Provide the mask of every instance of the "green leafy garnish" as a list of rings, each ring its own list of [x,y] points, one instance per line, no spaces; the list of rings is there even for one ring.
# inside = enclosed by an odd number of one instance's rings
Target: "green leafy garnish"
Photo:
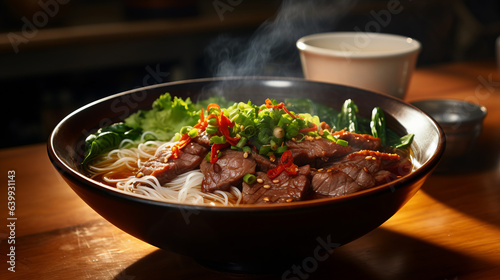
[[[167,141],[172,139],[180,130],[183,126],[192,126],[197,123],[199,116],[199,109],[191,102],[190,97],[184,100],[177,97],[172,98],[169,93],[165,93],[156,100],[154,102],[151,110],[140,110],[125,119],[125,124],[131,128],[154,132],[157,136],[158,140]]]
[[[116,124],[99,129],[97,133],[92,134],[87,137],[85,141],[85,157],[82,163],[84,165],[101,154],[111,151],[113,149],[117,148],[124,139],[128,139],[135,140],[140,137],[141,133],[140,130],[129,127],[123,123],[114,123]]]

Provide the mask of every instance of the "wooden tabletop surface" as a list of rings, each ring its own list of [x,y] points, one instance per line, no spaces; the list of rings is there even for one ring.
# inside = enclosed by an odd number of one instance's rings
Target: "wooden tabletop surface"
[[[500,279],[500,149],[498,143],[500,139],[500,72],[493,63],[470,62],[443,65],[418,69],[412,79],[407,101],[434,98],[451,98],[476,102],[488,108],[483,131],[471,154],[456,162],[452,172],[432,174],[418,193],[398,212],[380,227],[361,238],[339,248],[314,271],[285,279],[444,279],[450,280],[477,279]],[[125,280],[148,279],[282,279],[282,275],[230,275],[207,269],[189,258],[158,249],[127,234],[112,225],[93,211],[70,189],[53,168],[47,156],[46,145],[42,144],[0,150],[1,197],[0,256],[0,279],[112,279]],[[15,198],[15,209],[9,214],[8,196]],[[8,193],[9,184],[15,188],[14,192]]]

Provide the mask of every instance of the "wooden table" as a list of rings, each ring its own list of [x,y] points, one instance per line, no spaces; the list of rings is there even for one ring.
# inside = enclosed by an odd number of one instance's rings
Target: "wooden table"
[[[442,97],[473,101],[486,106],[489,111],[484,123],[484,130],[472,154],[462,160],[452,173],[432,175],[413,199],[382,226],[363,237],[338,249],[312,273],[289,279],[336,279],[499,279],[500,275],[500,151],[498,143],[500,136],[500,73],[493,63],[459,63],[420,69],[414,75],[407,99],[412,100]],[[113,279],[124,280],[147,279],[281,279],[281,275],[241,276],[229,275],[204,268],[189,258],[158,249],[128,235],[107,222],[80,200],[58,175],[48,160],[45,144],[0,150],[0,174],[2,174],[0,244],[0,279]],[[7,201],[8,173],[12,169],[15,173],[15,200],[15,212],[9,217]],[[15,239],[15,272],[9,271],[10,247]],[[13,221],[16,227],[11,231],[8,226]]]

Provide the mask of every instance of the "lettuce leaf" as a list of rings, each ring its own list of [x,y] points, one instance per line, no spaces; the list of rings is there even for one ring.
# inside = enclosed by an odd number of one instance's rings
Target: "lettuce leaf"
[[[199,119],[200,113],[199,109],[191,102],[190,97],[184,100],[177,97],[172,98],[169,93],[165,93],[156,100],[154,102],[151,110],[141,110],[129,116],[124,122],[129,127],[142,130],[143,132],[148,131],[154,132],[158,138],[157,140],[167,141],[172,139],[180,130],[183,126],[191,125],[195,125]]]

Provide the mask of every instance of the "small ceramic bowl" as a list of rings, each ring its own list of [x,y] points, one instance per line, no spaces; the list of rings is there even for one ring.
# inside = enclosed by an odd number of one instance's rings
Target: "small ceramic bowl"
[[[412,102],[412,104],[431,116],[441,127],[445,133],[446,141],[446,148],[443,157],[443,161],[461,157],[468,153],[473,146],[482,131],[482,124],[488,110],[483,106],[464,101],[449,99],[436,99],[434,100],[425,100]]]

